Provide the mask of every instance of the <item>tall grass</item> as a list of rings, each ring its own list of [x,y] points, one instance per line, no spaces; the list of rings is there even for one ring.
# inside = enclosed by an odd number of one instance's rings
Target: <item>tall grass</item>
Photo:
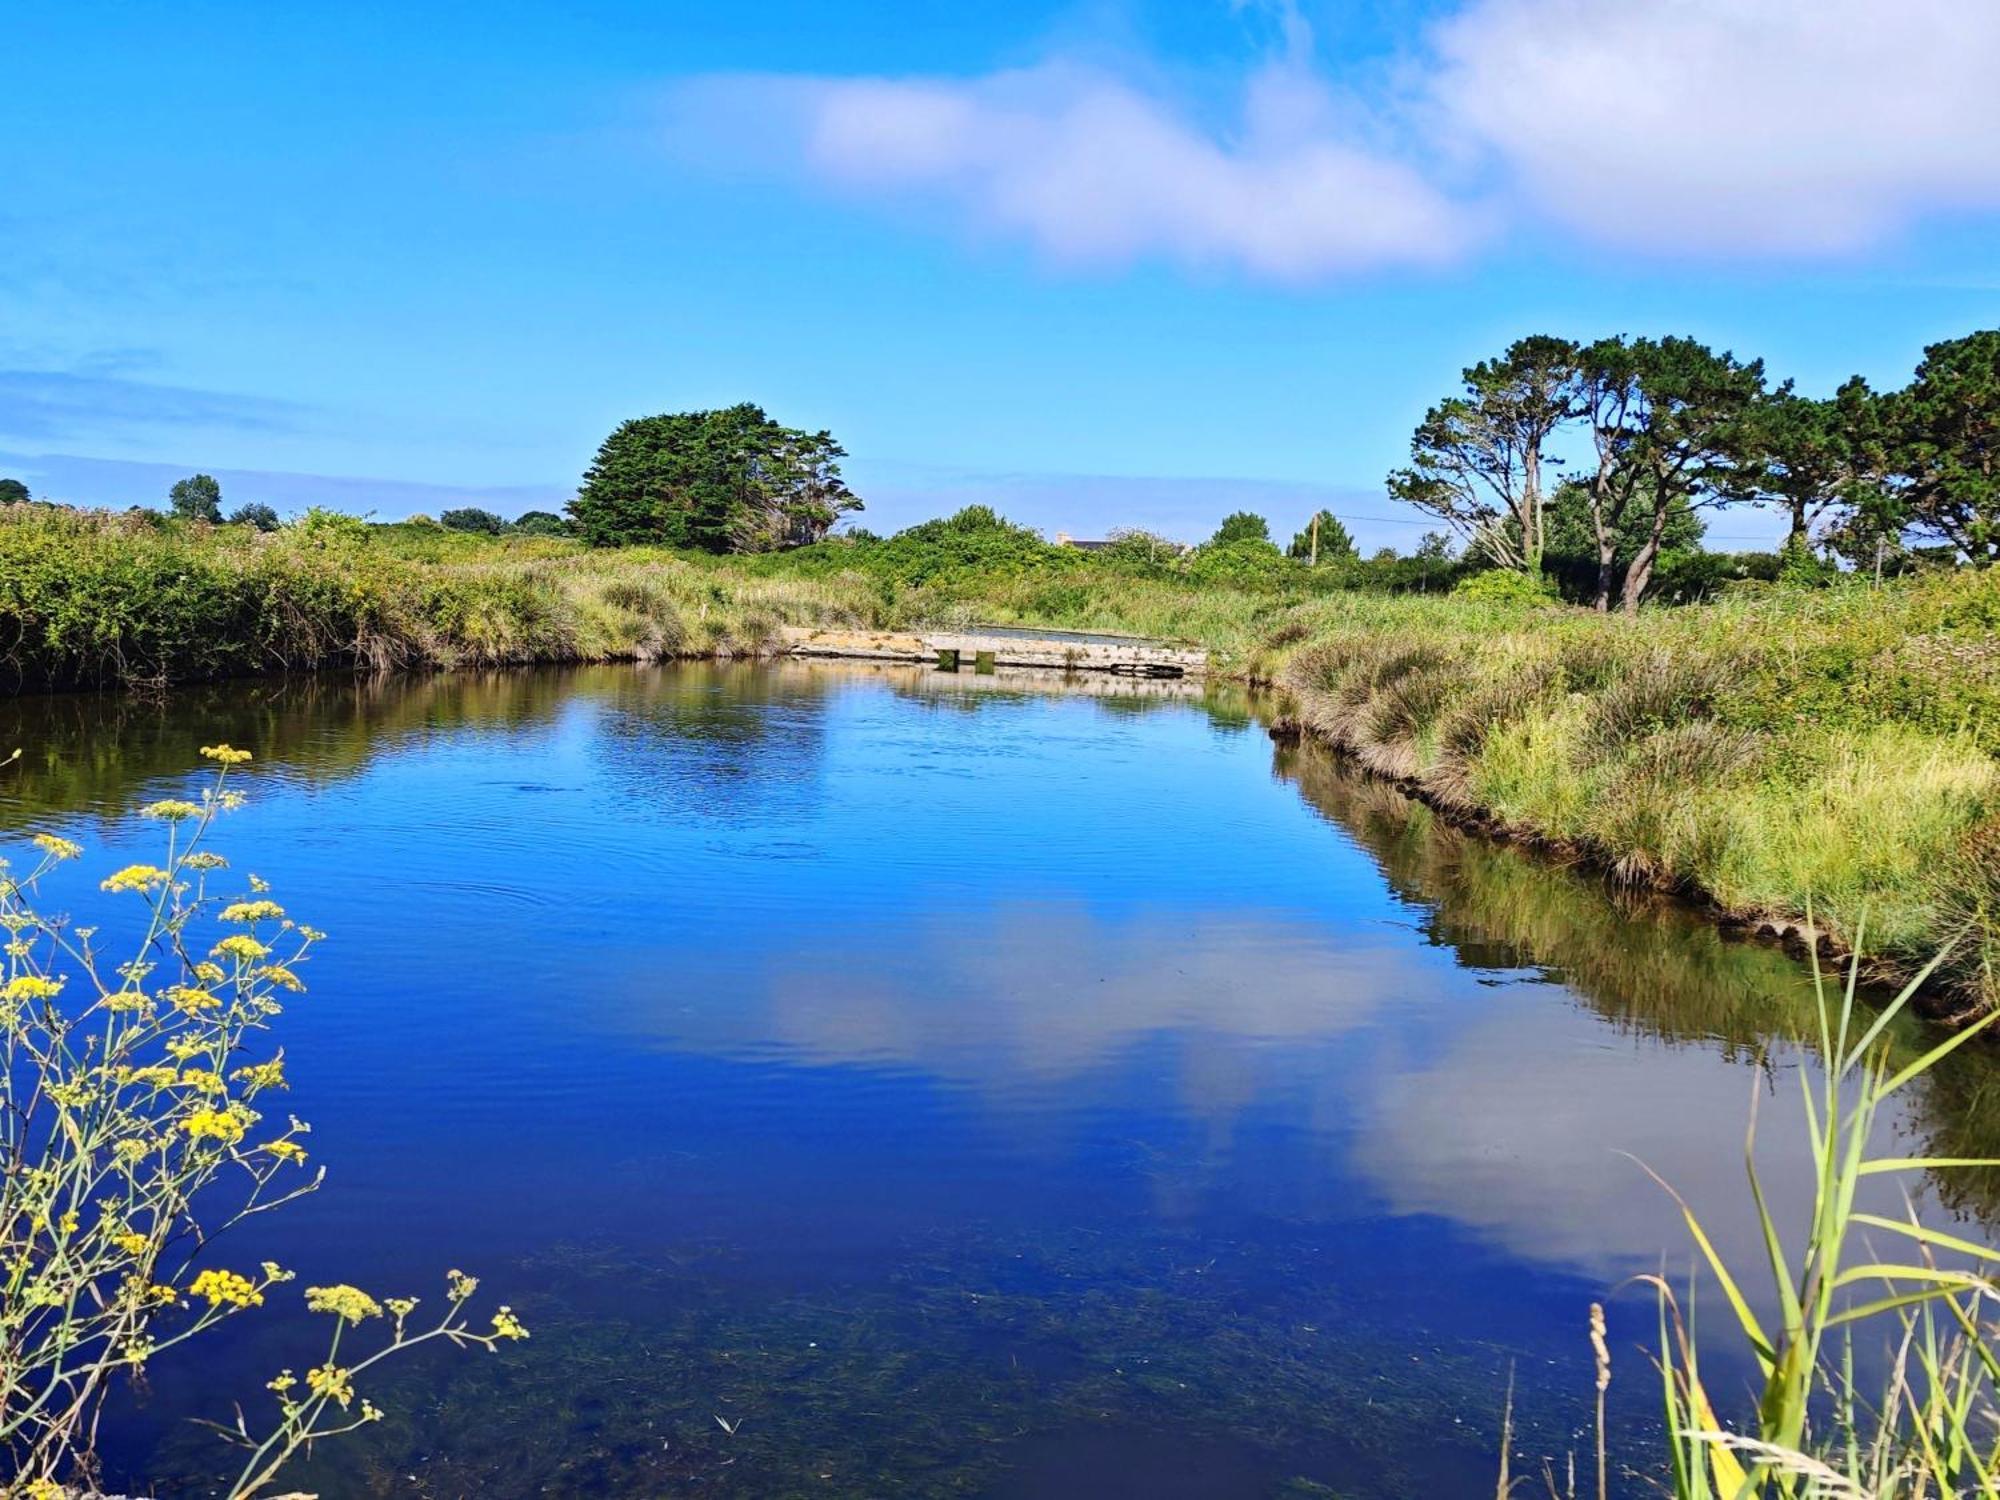
[[[1898,1218],[1857,1206],[1867,1179],[1992,1166],[1993,1162],[1878,1153],[1884,1107],[2000,1015],[1996,1010],[1907,1063],[1894,1064],[1885,1033],[1916,990],[1914,983],[1872,1017],[1856,1006],[1858,959],[1837,993],[1815,966],[1821,1074],[1817,1085],[1802,1076],[1803,1151],[1799,1169],[1814,1185],[1811,1215],[1788,1250],[1747,1145],[1748,1186],[1766,1252],[1755,1274],[1769,1282],[1776,1317],[1758,1315],[1746,1290],[1750,1268],[1726,1264],[1698,1215],[1675,1195],[1697,1253],[1719,1287],[1727,1315],[1720,1324],[1747,1348],[1759,1376],[1749,1420],[1730,1423],[1703,1378],[1703,1354],[1716,1358],[1715,1319],[1696,1320],[1665,1276],[1647,1276],[1659,1303],[1658,1369],[1667,1450],[1663,1457],[1675,1500],[1791,1500],[1800,1497],[1900,1500],[2000,1494],[2000,1345],[1988,1317],[2000,1291],[1992,1277],[2000,1252],[1922,1224],[1912,1211]],[[1609,1362],[1592,1309],[1600,1402],[1597,1493],[1607,1489],[1601,1401]],[[1881,1357],[1880,1378],[1856,1374]]]
[[[641,549],[588,555],[569,542],[524,539],[472,545],[386,540],[367,530],[257,534],[244,529],[163,524],[132,516],[17,505],[0,509],[0,679],[17,688],[160,684],[267,672],[352,667],[370,670],[755,654],[771,647],[783,626],[872,623],[881,605],[863,580],[731,576],[672,554]]]

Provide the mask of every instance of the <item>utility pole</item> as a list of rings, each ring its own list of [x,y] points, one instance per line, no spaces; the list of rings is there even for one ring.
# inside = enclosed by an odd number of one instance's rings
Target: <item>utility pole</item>
[[[1310,527],[1310,554],[1309,567],[1317,568],[1317,560],[1320,516],[1316,510],[1311,520]]]

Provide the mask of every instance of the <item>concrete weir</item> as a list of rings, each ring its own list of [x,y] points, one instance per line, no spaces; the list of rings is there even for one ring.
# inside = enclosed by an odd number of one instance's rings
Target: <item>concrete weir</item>
[[[1205,674],[1207,653],[1139,637],[1006,626],[977,626],[968,628],[909,631],[817,630],[794,629],[787,632],[788,654],[799,657],[834,657],[931,664],[943,670],[984,672],[1005,667],[1175,678]]]

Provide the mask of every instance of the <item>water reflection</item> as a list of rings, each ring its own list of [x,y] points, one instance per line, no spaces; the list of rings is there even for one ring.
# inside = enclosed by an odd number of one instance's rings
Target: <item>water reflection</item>
[[[1766,1099],[1759,1155],[1775,1181],[1804,1145],[1796,1117],[1799,1067],[1815,1071],[1816,1004],[1810,970],[1774,948],[1738,940],[1669,902],[1617,893],[1598,879],[1449,827],[1429,809],[1347,770],[1337,759],[1310,746],[1280,746],[1276,763],[1311,805],[1375,856],[1390,887],[1411,904],[1421,930],[1471,969],[1507,977],[1527,967],[1545,975],[1615,1028],[1572,1053],[1535,1035],[1560,1026],[1553,1013],[1496,996],[1492,1013],[1442,1043],[1432,1094],[1476,1098],[1495,1085],[1494,1057],[1510,1057],[1521,1087],[1547,1103],[1544,1111],[1475,1110],[1502,1131],[1531,1125],[1542,1138],[1541,1150],[1517,1137],[1512,1148],[1524,1163],[1563,1161],[1549,1134],[1579,1143],[1601,1138],[1605,1122],[1650,1116],[1657,1123],[1634,1133],[1650,1166],[1678,1185],[1719,1177],[1707,1145],[1724,1141],[1717,1122],[1747,1121],[1755,1091]],[[1902,1136],[1910,1153],[1975,1159],[2000,1157],[2000,1119],[1981,1105],[2000,1085],[2000,1058],[1988,1047],[1959,1052],[1905,1097],[1901,1117],[1884,1125]],[[1954,1172],[1917,1182],[1921,1201],[1990,1232],[2000,1214],[2000,1175],[1981,1170]],[[1926,1025],[1908,1019],[1892,1025],[1887,1038],[1899,1063],[1912,1060],[1938,1039]],[[1651,1214],[1604,1205],[1596,1235],[1616,1233],[1618,1223],[1657,1223],[1657,1197]],[[1709,1064],[1715,1054],[1755,1066],[1758,1087]],[[1559,1173],[1573,1199],[1584,1171]],[[1677,1242],[1671,1231],[1663,1241],[1632,1234],[1640,1246]],[[1665,1045],[1615,1045],[1618,1035]],[[1436,1133],[1413,1123],[1411,1134],[1429,1140]]]
[[[132,846],[126,807],[185,782],[193,746],[220,738],[254,747],[253,811],[228,831],[229,850],[334,936],[312,997],[285,1018],[296,1093],[334,1182],[243,1250],[388,1290],[422,1288],[442,1266],[476,1260],[538,1329],[519,1357],[425,1370],[399,1393],[403,1415],[312,1477],[325,1494],[404,1493],[411,1471],[429,1492],[1101,1494],[1109,1473],[1147,1474],[1159,1494],[1466,1493],[1489,1475],[1500,1384],[1519,1366],[1523,1442],[1560,1454],[1590,1386],[1578,1322],[1586,1302],[1681,1239],[1665,1201],[1624,1150],[1691,1193],[1733,1252],[1750,1253],[1741,1187],[1742,1124],[1753,1089],[1766,1097],[1769,1151],[1787,1151],[1810,994],[1798,966],[1666,908],[1619,903],[1599,883],[1463,836],[1306,748],[1268,746],[1244,694],[1186,684],[1051,683],[912,670],[736,665],[232,685],[156,703],[106,697],[14,701],[0,730],[31,753],[0,785],[0,818]],[[197,1476],[208,1460],[178,1420],[298,1359],[272,1329],[150,1397],[133,1469]],[[1989,1154],[1984,1055],[1912,1093],[1903,1128],[1956,1154]],[[1615,1386],[1621,1424],[1642,1425],[1651,1404],[1638,1380]],[[1621,1349],[1651,1337],[1644,1308],[1613,1308]],[[1933,1209],[1988,1214],[1987,1183]],[[716,1412],[752,1416],[741,1443],[715,1425]]]

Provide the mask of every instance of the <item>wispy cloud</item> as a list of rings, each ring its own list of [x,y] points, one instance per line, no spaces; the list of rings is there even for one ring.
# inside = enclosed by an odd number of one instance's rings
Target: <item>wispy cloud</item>
[[[1288,282],[1453,260],[1491,237],[1552,221],[1579,240],[1661,256],[1832,258],[1870,248],[1935,215],[2000,211],[1999,7],[1990,0],[1574,0],[1462,0],[1358,90],[1325,64],[1295,13],[1280,9],[1282,40],[1244,63],[1231,110],[1219,121],[1165,85],[1151,58],[1122,67],[1063,53],[1034,66],[967,78],[735,76],[688,79],[671,90],[670,135],[703,154],[743,154],[851,200],[915,203],[958,227],[1021,239],[1057,263],[1103,266],[1150,258]]]
[[[74,369],[0,369],[0,440],[38,442],[87,435],[95,439],[110,433],[140,429],[193,426],[248,431],[285,431],[295,429],[307,411],[305,407],[273,398],[210,391],[140,380],[113,371],[130,366],[131,357],[120,355]]]

